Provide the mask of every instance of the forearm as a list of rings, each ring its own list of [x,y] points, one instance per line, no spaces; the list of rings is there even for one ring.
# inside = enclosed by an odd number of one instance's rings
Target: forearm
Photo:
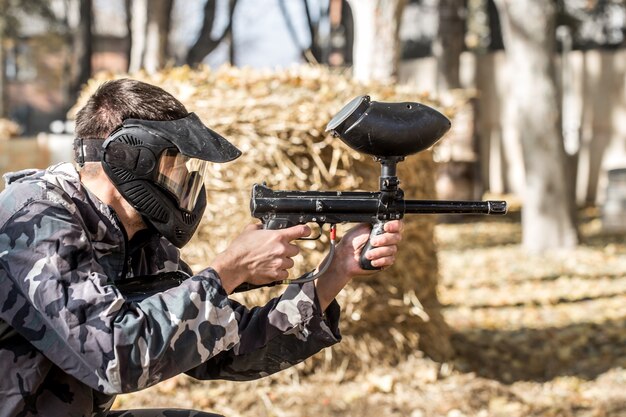
[[[337,343],[341,339],[338,327],[340,307],[335,303],[323,313],[316,299],[316,291],[313,282],[303,284],[291,284],[280,297],[273,299],[264,306],[248,309],[232,300],[230,302],[236,316],[239,327],[240,342],[230,350],[223,352],[186,373],[199,379],[214,379],[247,380],[259,378],[277,372],[304,360],[322,349]]]
[[[329,267],[324,273],[319,276],[315,283],[318,300],[322,312],[326,311],[328,307],[345,286],[350,279],[344,271],[333,263]]]

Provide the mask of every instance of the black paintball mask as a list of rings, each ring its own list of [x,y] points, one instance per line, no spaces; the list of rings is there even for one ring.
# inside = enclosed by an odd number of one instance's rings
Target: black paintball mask
[[[155,121],[128,119],[105,140],[77,138],[75,145],[77,162],[81,167],[86,162],[101,162],[105,172],[122,196],[142,215],[144,222],[179,248],[183,247],[191,238],[198,226],[206,206],[205,175],[210,162],[221,163],[233,160],[240,156],[241,152],[223,137],[205,126],[194,112],[183,118],[171,121]]]

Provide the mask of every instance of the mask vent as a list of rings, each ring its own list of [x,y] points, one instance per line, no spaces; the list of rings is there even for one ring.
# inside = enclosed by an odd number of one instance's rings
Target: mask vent
[[[118,141],[131,146],[137,146],[143,144],[143,141],[142,141],[136,137],[129,134],[123,134],[117,138]]]
[[[182,214],[182,218],[185,224],[189,225],[193,225],[195,222],[197,218],[197,216],[192,213],[188,213],[184,212]]]
[[[176,228],[175,231],[176,237],[181,240],[183,240],[187,235],[184,231],[179,228]]]
[[[151,192],[141,185],[137,185],[130,188],[127,192],[128,197],[141,213],[151,217],[156,220],[162,222],[166,222],[168,218],[168,213],[158,201]]]
[[[113,166],[110,167],[110,168],[113,174],[123,182],[127,182],[132,180],[136,178],[135,177],[132,172],[129,171],[125,169]]]

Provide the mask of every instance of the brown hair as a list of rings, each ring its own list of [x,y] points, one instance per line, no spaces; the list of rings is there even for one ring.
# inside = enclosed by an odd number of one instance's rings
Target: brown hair
[[[75,132],[77,137],[86,138],[106,138],[118,127],[122,124],[123,120],[131,118],[147,120],[163,121],[181,119],[189,114],[183,104],[172,95],[161,88],[147,83],[131,79],[119,79],[106,82],[100,86],[97,90],[88,100],[84,107],[77,112]]]

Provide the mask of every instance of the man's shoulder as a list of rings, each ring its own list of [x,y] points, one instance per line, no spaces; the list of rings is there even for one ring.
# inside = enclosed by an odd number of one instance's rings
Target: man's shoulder
[[[77,175],[72,172],[73,167],[68,164],[59,164],[44,170],[30,169],[9,173],[3,176],[7,186],[0,194],[0,228],[11,218],[26,207],[36,202],[43,206],[61,205],[72,212],[74,205],[70,194],[76,189],[79,180]]]

